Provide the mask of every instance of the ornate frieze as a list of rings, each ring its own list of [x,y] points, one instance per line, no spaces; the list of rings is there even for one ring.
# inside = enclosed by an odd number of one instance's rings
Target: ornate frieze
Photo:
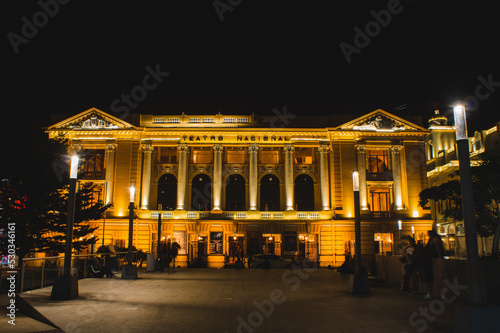
[[[120,126],[105,119],[102,116],[95,112],[92,113],[85,117],[78,119],[72,123],[69,124],[65,127],[76,129],[115,129],[120,128]]]

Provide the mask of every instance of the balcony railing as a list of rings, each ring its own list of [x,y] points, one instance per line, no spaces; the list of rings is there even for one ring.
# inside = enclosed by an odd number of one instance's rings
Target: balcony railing
[[[392,172],[388,171],[383,173],[378,173],[368,172],[366,173],[366,177],[367,181],[392,181],[393,179],[393,177]]]
[[[386,218],[390,218],[394,216],[394,212],[388,211],[373,211],[372,213],[371,211],[372,217],[372,218],[377,219]]]
[[[209,211],[163,211],[161,214],[163,219],[193,219],[216,218],[220,218],[234,220],[311,220],[328,219],[332,219],[332,213],[328,212],[306,211],[307,212],[289,211],[224,211],[221,213],[216,214]],[[149,213],[139,213],[141,218],[146,218],[157,219],[160,211],[149,211]]]
[[[79,179],[92,180],[101,180],[105,179],[105,170],[101,171],[84,171],[79,173],[78,177]]]

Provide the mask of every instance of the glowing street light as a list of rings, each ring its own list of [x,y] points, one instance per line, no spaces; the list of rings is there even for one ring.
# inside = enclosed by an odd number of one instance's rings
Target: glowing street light
[[[464,223],[466,245],[470,303],[477,305],[483,304],[481,288],[479,259],[478,258],[477,229],[476,231],[472,178],[469,154],[469,144],[467,134],[466,115],[464,106],[459,105],[454,107],[454,114],[457,149],[459,164],[459,169],[462,199],[462,204]]]
[[[398,220],[399,239],[400,241],[400,253],[403,254],[403,250],[402,237],[402,221],[400,220]]]
[[[358,171],[353,171],[352,175],[353,179],[354,204],[355,220],[354,219],[355,224],[355,274],[351,274],[349,278],[349,288],[350,292],[354,294],[369,293],[368,279],[367,275],[361,273],[362,269],[361,256],[361,239],[360,216],[360,207],[359,184],[359,175]]]

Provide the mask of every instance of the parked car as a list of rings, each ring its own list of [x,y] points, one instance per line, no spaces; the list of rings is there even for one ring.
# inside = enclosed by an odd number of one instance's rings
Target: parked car
[[[253,256],[252,261],[251,268],[287,268],[291,267],[292,261],[291,259],[286,259],[274,254],[258,254]]]

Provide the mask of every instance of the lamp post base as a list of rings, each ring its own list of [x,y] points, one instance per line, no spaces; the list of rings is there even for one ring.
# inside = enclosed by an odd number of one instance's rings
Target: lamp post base
[[[136,265],[131,264],[127,264],[122,267],[121,279],[136,279],[138,278],[137,273],[137,269]]]
[[[369,292],[368,277],[367,275],[359,274],[350,274],[349,277],[349,292],[353,294],[368,294]]]
[[[461,304],[456,304],[455,307],[454,330],[455,333],[470,332],[484,332],[491,331],[493,327],[498,327],[498,319],[500,316],[500,307],[498,306],[477,305]]]
[[[78,276],[63,276],[57,278],[54,283],[52,290],[50,299],[55,300],[68,300],[76,298],[79,296],[78,287]]]

